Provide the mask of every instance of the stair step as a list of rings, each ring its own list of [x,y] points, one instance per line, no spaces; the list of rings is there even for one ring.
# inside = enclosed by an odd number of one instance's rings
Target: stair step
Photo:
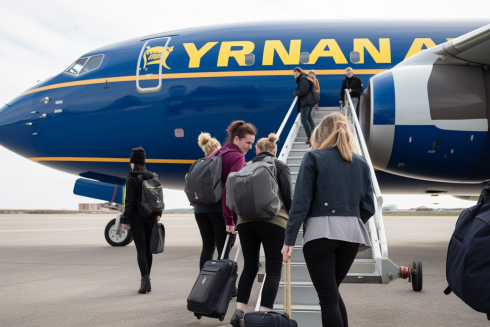
[[[292,146],[292,148],[293,150],[300,149],[308,150],[310,145],[305,143],[306,142],[294,142]]]
[[[301,164],[304,154],[303,154],[300,156],[296,154],[296,156],[292,157],[293,156],[288,157],[287,162],[288,165],[293,164]]]

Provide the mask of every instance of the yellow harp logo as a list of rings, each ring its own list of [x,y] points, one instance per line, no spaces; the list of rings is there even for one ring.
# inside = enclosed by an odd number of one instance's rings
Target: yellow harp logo
[[[161,46],[152,47],[148,46],[147,45],[147,50],[145,51],[143,56],[144,62],[143,70],[144,69],[148,66],[146,65],[158,64],[160,63],[161,57],[165,47]],[[173,50],[174,46],[170,47],[167,47],[163,56],[162,66],[163,66],[168,69],[172,69],[171,68],[167,66],[166,61],[169,55]]]

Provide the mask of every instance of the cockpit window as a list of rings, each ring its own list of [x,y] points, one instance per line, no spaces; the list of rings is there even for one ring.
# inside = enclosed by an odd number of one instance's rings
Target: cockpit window
[[[94,56],[81,58],[76,61],[65,70],[64,72],[69,74],[76,75],[80,75],[94,70],[98,68],[100,65],[104,57],[104,55],[98,55]]]
[[[71,65],[64,71],[68,73],[70,74],[77,75],[78,75],[81,70],[84,66],[87,61],[88,58],[80,58]]]
[[[102,55],[98,55],[98,56],[91,57],[87,64],[85,66],[82,70],[80,74],[83,74],[91,71],[97,69],[100,65],[102,61],[103,57]]]

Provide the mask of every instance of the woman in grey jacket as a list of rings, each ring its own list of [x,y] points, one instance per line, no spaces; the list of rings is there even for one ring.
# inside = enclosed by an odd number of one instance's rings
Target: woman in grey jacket
[[[375,207],[370,168],[363,157],[355,153],[353,137],[349,130],[345,117],[339,113],[333,113],[323,119],[312,135],[312,150],[304,156],[299,172],[286,231],[285,244],[282,251],[284,262],[290,259],[298,232],[302,223],[305,222],[303,248],[306,264],[314,286],[318,294],[322,313],[322,326],[347,327],[348,323],[346,309],[338,290],[340,284],[347,274],[359,250],[371,246],[368,234],[364,224],[375,214]]]

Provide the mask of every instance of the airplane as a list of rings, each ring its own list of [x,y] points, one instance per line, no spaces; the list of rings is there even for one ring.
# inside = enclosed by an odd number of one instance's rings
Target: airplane
[[[191,164],[204,155],[196,143],[200,131],[207,132],[224,142],[226,128],[233,120],[244,120],[257,126],[259,138],[277,130],[291,105],[296,84],[292,75],[293,68],[314,69],[321,86],[320,107],[339,106],[340,87],[347,67],[352,67],[356,75],[362,78],[365,89],[359,109],[360,122],[382,192],[388,194],[448,194],[464,199],[475,199],[490,178],[490,146],[488,129],[490,85],[487,22],[357,22],[286,22],[237,24],[186,29],[154,34],[106,46],[83,54],[63,71],[33,86],[0,108],[0,144],[18,154],[40,164],[82,177],[75,184],[74,193],[114,203],[122,203],[122,187],[128,174],[131,148],[143,146],[147,153],[147,167],[158,174],[165,188],[183,190],[185,176]],[[295,115],[291,115],[284,128],[287,132],[294,123]],[[254,156],[249,150],[247,161]],[[279,141],[279,152],[284,144]]]

